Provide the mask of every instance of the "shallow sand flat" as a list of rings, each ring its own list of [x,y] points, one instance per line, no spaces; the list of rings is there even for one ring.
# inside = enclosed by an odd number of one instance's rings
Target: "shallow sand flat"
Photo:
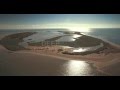
[[[112,63],[115,62],[119,61],[120,57],[120,53],[115,53],[106,55],[102,54],[92,54],[83,56],[81,55],[67,55],[59,53],[47,51],[41,52],[43,51],[38,50],[36,51],[31,51],[29,52],[34,53],[41,54],[47,56],[47,55],[53,57],[60,58],[64,58],[62,59],[68,60],[72,59],[81,60],[82,58],[82,60],[90,62],[95,64],[97,66],[95,67],[100,67],[101,68],[108,65],[109,64],[111,63],[108,63],[112,61]],[[113,60],[116,59],[118,60]]]
[[[120,58],[120,53],[108,53],[110,54],[100,53],[101,54],[94,53],[86,55],[73,55],[63,54],[60,52],[57,51],[62,48],[59,46],[48,46],[44,47],[36,46],[29,46],[28,48],[32,50],[28,50],[31,52],[43,54],[54,56],[57,56],[71,58],[76,59],[74,58],[79,59],[83,59],[84,60],[85,59],[89,61],[90,59],[90,61],[101,62],[106,61],[110,61],[116,58]],[[62,50],[64,51],[63,47]]]
[[[79,74],[70,74],[69,75],[68,70],[67,72],[65,64],[71,62],[71,60],[76,60],[81,61],[81,60],[89,62],[95,64],[93,65],[99,68],[97,68],[89,67],[90,70],[92,70],[92,72],[83,72],[78,75],[83,76],[82,75],[88,76],[95,75],[119,75],[120,71],[119,70],[120,63],[116,63],[120,61],[120,53],[116,54],[111,54],[106,56],[106,55],[97,54],[93,54],[85,56],[75,56],[65,55],[61,55],[55,52],[51,55],[50,52],[47,51],[41,52],[41,50],[28,50],[13,52],[10,51],[5,49],[3,46],[0,46],[0,75],[35,75],[53,76],[56,75],[62,76],[67,75],[65,76],[74,75],[72,76],[77,75]],[[87,69],[89,68],[85,67],[83,70],[86,68]],[[74,67],[74,64],[71,66]],[[98,72],[98,70],[100,71],[102,72]],[[72,68],[71,69],[72,71]]]
[[[95,54],[95,53],[87,55],[81,56],[83,55],[65,55],[57,52],[57,50],[53,50],[55,51],[51,50],[57,48],[57,46],[47,47],[49,46],[41,48],[39,47],[40,50],[37,49],[39,48],[34,46],[33,48],[35,49],[30,50],[29,53],[34,53],[43,55],[48,56],[59,58],[61,58],[67,60],[74,59],[79,60],[83,59],[81,60],[87,61],[95,64],[93,65],[98,68],[97,69],[101,71],[102,69],[102,72],[105,72],[111,75],[110,73],[112,72],[106,71],[110,69],[109,68],[110,67],[111,69],[112,64],[113,66],[115,62],[117,64],[120,60],[120,53],[113,53],[107,54],[107,55],[103,53],[99,54]],[[107,70],[105,68],[107,67],[108,69]],[[26,53],[28,52],[27,50]],[[118,72],[119,74],[119,69]],[[59,46],[58,48],[60,48]],[[114,72],[114,69],[113,70]],[[114,73],[113,74],[114,76]]]
[[[53,57],[45,56],[39,54],[33,53],[29,53],[22,51],[21,52],[23,53],[17,52],[10,52],[4,48],[5,47],[0,46],[0,76],[18,76],[42,76],[40,75],[49,76],[87,76],[102,75],[106,75],[102,73],[97,71],[94,67],[87,63],[81,62],[77,62],[76,64],[76,61],[71,59],[70,61],[58,58]]]
[[[104,68],[103,71],[111,74],[112,77],[112,75],[115,76],[120,76],[120,62],[116,62],[118,63],[111,64],[110,66]],[[119,58],[119,60],[120,60],[120,59]]]
[[[6,36],[4,35],[0,35],[0,40],[4,37]]]

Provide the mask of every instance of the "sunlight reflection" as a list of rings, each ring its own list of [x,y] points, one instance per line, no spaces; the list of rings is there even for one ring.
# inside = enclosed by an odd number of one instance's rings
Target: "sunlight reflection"
[[[87,51],[87,49],[81,48],[77,49],[74,49],[73,52],[83,52]]]
[[[81,37],[83,35],[78,35],[74,34],[73,37],[74,38],[76,39],[77,38]]]
[[[92,67],[91,69],[90,64],[84,61],[81,61],[71,60],[65,65],[66,69],[66,75],[73,76],[79,76],[90,75],[92,70],[91,71]]]

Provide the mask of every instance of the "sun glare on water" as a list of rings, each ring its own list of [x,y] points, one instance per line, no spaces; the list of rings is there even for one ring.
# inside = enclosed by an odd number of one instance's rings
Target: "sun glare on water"
[[[90,66],[87,62],[83,61],[71,60],[64,65],[66,67],[66,71],[65,76],[67,75],[68,76],[79,76],[90,75],[92,71],[91,72],[91,67]]]

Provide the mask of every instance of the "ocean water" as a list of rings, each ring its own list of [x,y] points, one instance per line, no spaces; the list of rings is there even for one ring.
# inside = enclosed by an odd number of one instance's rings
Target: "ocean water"
[[[90,29],[90,31],[88,32],[82,32],[87,35],[88,35],[99,38],[105,40],[106,40],[113,43],[118,44],[120,45],[120,28],[105,28],[107,29],[103,28],[101,29]]]
[[[6,36],[9,35],[22,32],[26,32],[23,30],[0,30],[0,39],[1,39]]]

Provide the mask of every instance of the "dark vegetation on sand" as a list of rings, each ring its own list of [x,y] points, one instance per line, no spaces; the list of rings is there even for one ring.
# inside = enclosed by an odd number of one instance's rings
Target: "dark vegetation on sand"
[[[9,50],[14,51],[20,50],[24,50],[25,48],[19,45],[18,44],[23,41],[23,38],[27,37],[35,33],[36,32],[23,32],[25,33],[20,33],[9,35],[1,39],[0,44],[2,45]]]

